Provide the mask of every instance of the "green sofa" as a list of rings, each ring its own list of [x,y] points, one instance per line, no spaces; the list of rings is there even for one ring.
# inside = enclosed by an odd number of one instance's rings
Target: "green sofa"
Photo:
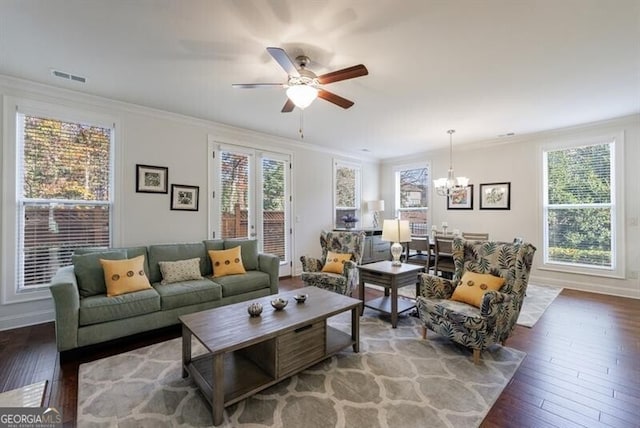
[[[54,300],[56,338],[58,351],[65,351],[179,323],[179,316],[220,306],[249,300],[278,293],[279,258],[275,255],[258,253],[256,240],[207,240],[198,243],[178,244],[169,244],[107,249],[88,248],[75,250],[73,264],[59,269],[52,280],[50,289]],[[103,272],[99,260],[101,258],[117,260],[135,257],[145,255],[144,269],[153,288],[107,298]],[[161,285],[162,277],[158,262],[190,259],[200,257],[200,270],[203,278]],[[229,249],[241,245],[242,262],[247,273],[213,278],[213,268],[207,251]]]

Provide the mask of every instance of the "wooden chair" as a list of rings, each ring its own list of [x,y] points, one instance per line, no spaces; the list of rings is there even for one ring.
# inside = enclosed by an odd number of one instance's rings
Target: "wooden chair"
[[[462,235],[463,239],[473,241],[488,241],[489,239],[489,234],[487,233],[465,232],[462,232]]]
[[[435,235],[435,255],[434,272],[436,276],[444,276],[451,277],[455,271],[455,267],[453,259],[453,250],[452,248],[454,236]],[[440,275],[441,272],[444,275]]]
[[[425,272],[428,272],[435,264],[435,256],[431,251],[431,247],[428,235],[423,235],[425,236],[413,237],[409,244],[408,242],[405,262],[411,264],[421,265],[425,267]]]

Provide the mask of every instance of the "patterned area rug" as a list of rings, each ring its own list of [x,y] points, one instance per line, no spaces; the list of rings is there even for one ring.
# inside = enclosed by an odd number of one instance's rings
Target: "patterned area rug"
[[[516,324],[528,327],[533,327],[548,307],[564,288],[559,288],[547,286],[542,286],[529,283],[527,287],[527,294],[525,297],[522,308]],[[398,290],[398,295],[413,299],[416,297],[415,288],[407,286]],[[383,287],[370,284],[365,284],[366,287],[383,291]]]
[[[361,321],[361,351],[357,355],[349,348],[339,354],[226,409],[224,427],[403,427],[471,427],[479,425],[524,358],[525,353],[506,347],[495,346],[483,352],[480,366],[473,365],[470,351],[432,333],[429,340],[423,341],[418,337],[420,329],[415,318],[402,315],[397,329],[392,329],[388,321],[368,309]],[[210,408],[190,380],[181,378],[181,339],[179,338],[82,365],[79,370],[78,423],[80,427],[118,426],[123,427],[151,426],[155,428],[172,427],[210,426],[212,422]],[[350,313],[329,319],[330,325],[350,333]]]

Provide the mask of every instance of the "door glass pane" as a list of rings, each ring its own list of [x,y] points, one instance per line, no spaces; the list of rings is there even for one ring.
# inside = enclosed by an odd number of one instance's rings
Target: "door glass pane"
[[[264,252],[278,255],[281,262],[286,260],[285,236],[286,230],[285,212],[286,202],[285,197],[286,193],[285,184],[285,170],[286,162],[279,160],[262,158],[262,186],[263,194],[262,198],[263,220],[263,244]]]
[[[249,220],[249,155],[241,153],[223,152],[221,154],[221,227],[221,238],[240,238],[249,237],[249,232],[248,228]]]

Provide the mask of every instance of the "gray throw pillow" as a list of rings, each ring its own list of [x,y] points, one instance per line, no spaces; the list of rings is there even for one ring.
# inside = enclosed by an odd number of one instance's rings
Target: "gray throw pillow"
[[[245,239],[239,239],[235,240],[224,240],[224,249],[230,249],[239,246],[241,247],[241,254],[243,265],[246,270],[258,270],[258,249],[257,240]]]
[[[75,254],[71,257],[78,284],[79,293],[81,297],[87,297],[102,294],[106,294],[106,286],[104,278],[104,272],[99,259],[114,260],[122,260],[127,259],[127,252],[123,250],[115,250],[111,251],[93,252],[79,255]]]

